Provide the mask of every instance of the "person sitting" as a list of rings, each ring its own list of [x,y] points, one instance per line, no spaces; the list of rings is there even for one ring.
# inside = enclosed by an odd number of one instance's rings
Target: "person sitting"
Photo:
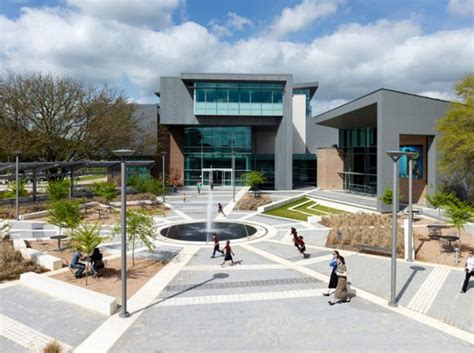
[[[90,255],[90,260],[92,264],[92,269],[93,277],[97,277],[98,276],[98,272],[99,270],[104,268],[105,266],[103,261],[102,260],[103,256],[99,249],[95,248],[91,256]]]
[[[69,267],[73,269],[78,269],[75,273],[75,277],[77,278],[81,278],[82,274],[86,267],[84,263],[83,263],[79,261],[84,259],[84,258],[80,251],[76,249],[76,252],[74,252],[73,256],[69,265]]]

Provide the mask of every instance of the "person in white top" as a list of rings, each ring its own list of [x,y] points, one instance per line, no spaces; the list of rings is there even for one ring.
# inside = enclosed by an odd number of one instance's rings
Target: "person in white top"
[[[469,254],[469,255],[466,260],[465,271],[465,279],[462,288],[461,293],[466,293],[468,286],[470,278],[470,277],[474,275],[474,251],[470,249]]]

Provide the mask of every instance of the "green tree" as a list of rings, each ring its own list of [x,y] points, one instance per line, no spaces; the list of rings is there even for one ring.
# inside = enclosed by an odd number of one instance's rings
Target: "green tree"
[[[81,224],[72,231],[71,240],[74,248],[88,255],[92,254],[93,250],[98,246],[105,241],[109,239],[109,237],[100,235],[100,224]]]
[[[156,145],[156,127],[142,127],[139,122],[140,118],[136,112],[136,108],[123,93],[105,86],[100,88],[68,77],[61,77],[40,73],[18,73],[8,71],[0,77],[0,135],[2,139],[0,146],[0,161],[13,155],[15,150],[23,151],[22,158],[36,160],[41,158],[47,161],[72,160],[102,158],[112,156],[112,151],[123,146],[128,146],[141,154],[148,136],[154,136]]]
[[[448,193],[439,190],[434,193],[430,194],[427,194],[426,197],[429,203],[436,209],[438,209],[438,214],[439,218],[442,218],[440,214],[441,210],[444,206],[448,206],[452,204],[457,204],[458,200],[459,201],[456,197],[454,192]]]
[[[150,176],[134,175],[129,178],[127,184],[133,187],[134,190],[140,193],[150,193],[156,196],[161,195],[163,191],[163,187],[162,182]]]
[[[8,185],[8,190],[3,194],[3,198],[16,198],[16,181],[11,181]],[[25,180],[20,179],[18,184],[19,186],[19,197],[25,197],[29,195],[28,191],[27,191],[25,186],[26,184]]]
[[[60,200],[52,203],[49,212],[49,222],[61,228],[69,228],[72,230],[78,226],[81,220],[80,207],[80,202],[76,200]]]
[[[151,250],[154,248],[153,241],[156,237],[156,227],[154,221],[152,217],[147,215],[143,210],[128,210],[127,213],[127,221],[126,225],[127,235],[128,242],[132,245],[132,262],[135,266],[134,259],[134,254],[136,242],[139,240],[143,242],[148,249]],[[121,230],[121,225],[119,224],[114,227],[113,233],[116,235],[120,234]]]
[[[387,205],[391,205],[393,200],[393,193],[392,189],[388,188],[385,188],[383,193],[380,198],[380,199],[383,203]]]
[[[438,144],[441,152],[441,158],[439,164],[441,173],[450,178],[455,182],[463,184],[467,192],[466,198],[469,200],[473,197],[474,175],[474,103],[474,74],[469,74],[461,81],[456,84],[456,93],[463,103],[453,102],[445,117],[441,118],[438,122],[437,126],[440,136]]]
[[[254,197],[256,197],[257,191],[259,186],[265,183],[267,180],[263,172],[254,171],[250,171],[252,172],[242,174],[241,179],[244,184],[245,185],[250,187],[250,190],[254,191]]]
[[[116,186],[114,183],[106,182],[98,182],[100,183],[95,183],[90,186],[88,188],[91,193],[95,196],[106,198],[105,199],[108,204],[116,195],[117,197],[118,191]]]
[[[70,185],[71,185],[69,180],[64,179],[62,180],[51,181],[48,183],[47,190],[49,200],[53,202],[68,198],[69,196],[70,189]]]
[[[452,203],[448,206],[447,210],[447,214],[449,218],[451,223],[458,229],[459,243],[461,246],[461,230],[466,223],[473,221],[474,210],[470,205],[465,202],[459,201],[456,203]]]

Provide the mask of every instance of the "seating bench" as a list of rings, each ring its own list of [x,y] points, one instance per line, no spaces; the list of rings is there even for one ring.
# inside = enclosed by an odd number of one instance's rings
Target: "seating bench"
[[[376,246],[372,246],[364,244],[358,244],[359,252],[375,253],[380,254],[387,255],[391,255],[391,249],[389,248],[385,248]]]

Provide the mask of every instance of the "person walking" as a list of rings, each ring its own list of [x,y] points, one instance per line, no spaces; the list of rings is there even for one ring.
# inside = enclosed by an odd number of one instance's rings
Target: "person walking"
[[[474,251],[470,249],[469,254],[469,255],[466,260],[465,269],[465,279],[462,286],[461,293],[466,293],[468,288],[470,277],[474,275]]]
[[[306,249],[305,244],[303,237],[304,236],[299,236],[298,239],[298,247],[300,252],[303,256],[303,258],[307,258],[309,256],[305,252]]]
[[[333,257],[329,263],[329,265],[332,269],[328,286],[328,291],[322,295],[326,296],[330,296],[331,289],[335,289],[337,287],[338,279],[336,272],[337,268],[337,258],[340,256],[338,251],[334,249],[332,253]]]
[[[215,232],[212,236],[212,239],[214,243],[214,250],[212,255],[211,258],[215,258],[216,251],[217,252],[219,252],[224,255],[224,251],[222,250],[220,250],[219,241],[219,239],[216,233]]]
[[[223,263],[222,262],[221,266],[224,266],[226,262],[230,260],[231,261],[231,265],[234,265],[233,257],[231,256],[235,256],[235,255],[231,248],[230,244],[230,240],[227,240],[226,242],[226,246],[224,247],[225,255]]]
[[[186,194],[187,193],[183,192],[183,197],[182,195],[183,199],[183,202],[186,202]]]
[[[347,284],[347,276],[345,260],[340,254],[337,258],[337,265],[336,274],[338,278],[335,294],[333,299],[328,302],[331,305],[342,302],[349,302],[350,298],[348,297]]]
[[[224,213],[222,204],[220,203],[218,203],[218,214],[222,214],[225,218],[226,217],[225,213]]]
[[[299,241],[298,234],[296,228],[292,227],[290,229],[290,234],[291,234],[293,238],[292,239],[296,248],[299,250]]]
[[[201,182],[197,182],[196,186],[197,188],[198,194],[202,193],[201,192],[201,188],[202,186]]]

